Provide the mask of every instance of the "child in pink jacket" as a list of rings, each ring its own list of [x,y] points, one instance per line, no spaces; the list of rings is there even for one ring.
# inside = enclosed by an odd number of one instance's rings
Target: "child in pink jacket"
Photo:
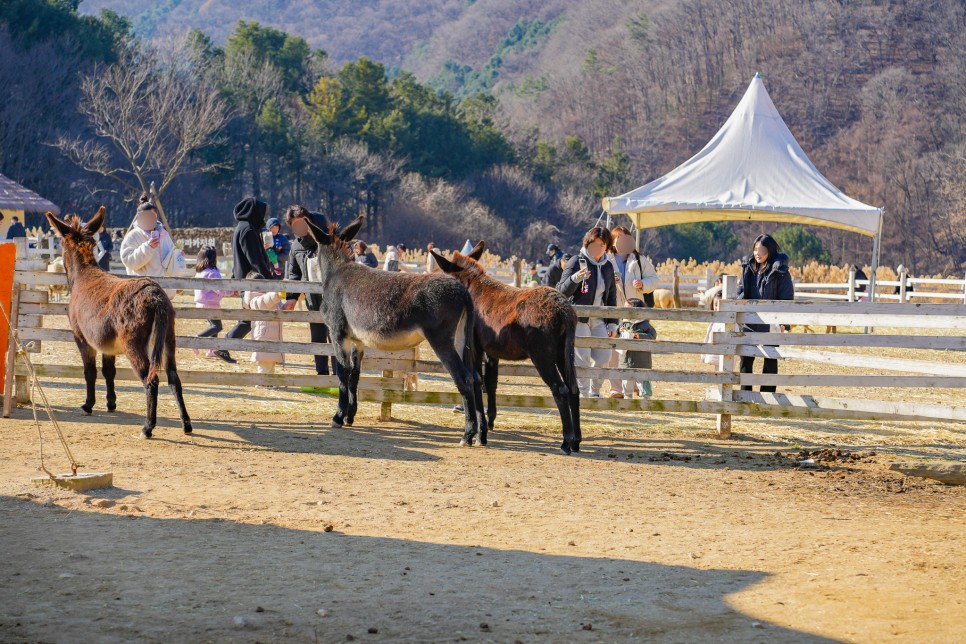
[[[222,276],[217,266],[217,254],[214,246],[205,246],[198,252],[195,268],[195,278],[221,279]],[[227,291],[210,289],[196,289],[195,295],[196,308],[209,308],[213,309],[220,308],[222,298],[231,295],[234,291]],[[208,319],[209,327],[198,334],[197,337],[217,337],[223,328],[220,320],[214,320]],[[208,349],[206,357],[217,357],[231,364],[236,362],[227,351],[222,350]]]

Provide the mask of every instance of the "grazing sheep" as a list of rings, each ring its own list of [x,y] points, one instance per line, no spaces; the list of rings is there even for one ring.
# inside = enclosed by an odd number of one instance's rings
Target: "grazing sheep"
[[[654,301],[654,308],[674,308],[674,299],[672,291],[668,289],[657,289],[653,291]]]
[[[68,292],[68,285],[54,285],[47,285],[50,301],[60,301],[64,295]],[[66,274],[63,257],[56,257],[47,265],[47,273],[55,273]]]

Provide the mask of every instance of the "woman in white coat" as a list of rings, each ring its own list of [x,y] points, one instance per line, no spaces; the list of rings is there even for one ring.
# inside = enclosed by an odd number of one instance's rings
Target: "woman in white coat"
[[[121,243],[121,260],[125,267],[127,274],[152,277],[165,276],[164,262],[175,248],[174,243],[167,231],[161,226],[155,206],[142,196],[135,219]]]

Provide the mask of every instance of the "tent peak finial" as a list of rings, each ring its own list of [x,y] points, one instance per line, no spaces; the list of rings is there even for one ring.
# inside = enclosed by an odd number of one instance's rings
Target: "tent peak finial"
[[[756,72],[755,77],[756,78],[760,79],[761,77],[761,76],[760,72]]]

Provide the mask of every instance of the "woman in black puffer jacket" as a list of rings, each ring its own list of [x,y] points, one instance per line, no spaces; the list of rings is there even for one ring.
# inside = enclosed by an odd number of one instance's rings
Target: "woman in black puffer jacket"
[[[612,245],[609,229],[594,226],[585,234],[580,253],[569,260],[565,266],[556,288],[575,305],[616,306],[616,283],[613,265],[605,252]],[[595,337],[599,338],[616,337],[618,319],[614,318],[578,318],[576,337]],[[575,364],[579,367],[606,367],[611,357],[611,349],[575,348]],[[598,382],[591,378],[578,378],[578,385],[582,397],[598,398]]]
[[[742,271],[738,289],[738,299],[787,300],[794,300],[794,288],[792,278],[789,272],[787,255],[782,253],[777,243],[771,236],[762,234],[755,239],[752,253],[742,259]],[[763,374],[778,374],[778,359],[763,358]],[[754,356],[742,356],[740,362],[740,373],[753,373]],[[769,324],[748,324],[742,329],[747,332],[769,332]],[[776,392],[776,386],[760,386],[760,392]],[[742,390],[752,390],[751,386],[742,386]]]

